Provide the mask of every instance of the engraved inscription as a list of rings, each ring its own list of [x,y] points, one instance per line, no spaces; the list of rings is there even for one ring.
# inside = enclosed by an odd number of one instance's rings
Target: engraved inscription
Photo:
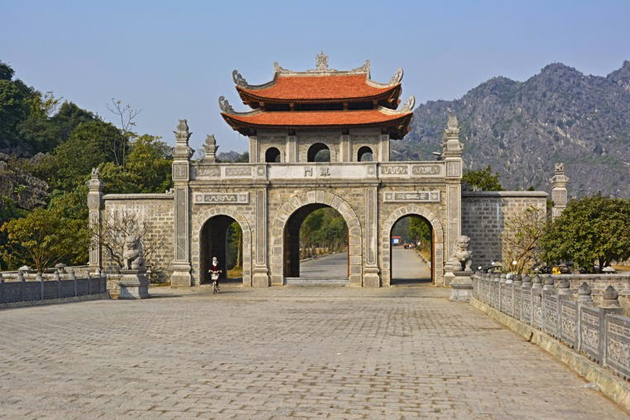
[[[447,162],[447,176],[461,176],[461,166],[459,162]]]
[[[304,167],[304,177],[312,177],[314,174],[314,168],[310,167],[306,167],[305,169]]]
[[[249,204],[249,192],[245,192],[241,193],[194,193],[194,203],[197,204]]]
[[[415,175],[435,175],[440,174],[440,166],[438,165],[416,165],[412,166],[412,174]]]
[[[330,168],[326,167],[322,167],[321,169],[320,167],[320,171],[319,175],[323,177],[328,177],[331,175],[330,172]]]
[[[383,166],[382,169],[382,174],[385,175],[404,175],[408,174],[408,167],[404,165],[397,165],[395,166]]]
[[[251,167],[236,167],[232,168],[228,167],[225,171],[226,176],[252,176]]]
[[[197,175],[197,177],[218,177],[221,175],[220,168],[218,167],[198,167],[196,171]]]
[[[185,164],[175,164],[173,170],[173,178],[176,179],[187,179],[188,177],[188,166]]]
[[[401,191],[399,192],[388,192],[384,194],[384,201],[387,202],[440,202],[440,191]]]

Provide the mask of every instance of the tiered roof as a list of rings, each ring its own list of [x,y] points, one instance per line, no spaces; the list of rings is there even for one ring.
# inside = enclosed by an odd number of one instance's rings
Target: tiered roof
[[[236,130],[246,135],[254,134],[257,128],[284,128],[288,129],[337,127],[344,128],[379,126],[393,138],[401,138],[407,133],[412,114],[414,100],[411,96],[400,111],[396,111],[400,101],[402,69],[398,70],[389,82],[385,84],[375,82],[370,79],[369,61],[359,68],[348,71],[339,71],[328,68],[328,58],[324,53],[317,55],[317,68],[303,72],[296,72],[284,69],[275,63],[274,78],[270,82],[256,86],[248,84],[238,71],[233,71],[233,79],[242,102],[255,110],[246,113],[235,112],[223,96],[219,100],[223,118]]]

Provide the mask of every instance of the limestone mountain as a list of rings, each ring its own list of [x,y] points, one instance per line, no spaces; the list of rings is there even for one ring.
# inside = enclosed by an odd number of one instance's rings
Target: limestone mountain
[[[431,159],[431,152],[440,150],[442,134],[448,114],[455,114],[459,119],[462,131],[461,139],[465,146],[464,158],[467,167],[476,169],[490,165],[500,173],[503,186],[508,189],[526,189],[530,187],[549,191],[548,179],[552,176],[554,162],[564,162],[571,180],[570,195],[579,196],[600,192],[622,197],[630,197],[630,61],[625,61],[621,68],[604,77],[583,74],[575,69],[559,63],[551,64],[542,69],[540,73],[523,82],[518,82],[502,77],[493,78],[466,93],[462,98],[451,101],[430,101],[416,108],[411,131],[403,141],[393,142],[392,158],[397,160],[418,159]]]

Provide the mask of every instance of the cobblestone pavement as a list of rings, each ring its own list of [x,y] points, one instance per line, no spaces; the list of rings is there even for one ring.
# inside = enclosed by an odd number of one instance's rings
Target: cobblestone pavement
[[[153,289],[156,298],[142,301],[98,301],[4,310],[0,311],[0,418],[15,419],[312,419],[626,419],[627,415],[561,364],[466,304],[447,302],[448,290],[429,287],[397,287],[372,290],[336,287],[289,287],[258,290],[227,287],[215,297],[205,288],[174,292],[167,288]]]

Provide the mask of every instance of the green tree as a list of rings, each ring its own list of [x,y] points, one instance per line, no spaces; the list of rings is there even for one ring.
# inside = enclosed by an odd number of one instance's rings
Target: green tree
[[[540,241],[544,260],[550,263],[562,261],[572,261],[582,268],[591,271],[596,263],[601,269],[614,261],[620,261],[630,258],[630,200],[613,198],[599,195],[584,197],[577,200],[571,200],[561,216],[551,223],[546,230]]]
[[[137,176],[139,181],[138,187],[139,192],[146,193],[163,192],[167,189],[172,187],[172,179],[171,175],[172,167],[172,148],[165,143],[159,140],[159,137],[148,135],[142,135],[133,142],[125,164],[126,170]]]
[[[503,189],[499,180],[499,173],[493,173],[492,168],[488,165],[486,168],[475,170],[468,170],[464,172],[462,179],[462,186],[465,191],[502,191]]]
[[[80,258],[84,256],[89,245],[89,236],[86,221],[78,219],[71,219],[64,217],[60,212],[50,209],[37,208],[25,217],[6,222],[0,230],[7,236],[7,243],[0,248],[5,261],[14,267],[24,264],[32,264],[40,272],[58,262],[64,261],[73,264],[79,262]]]

